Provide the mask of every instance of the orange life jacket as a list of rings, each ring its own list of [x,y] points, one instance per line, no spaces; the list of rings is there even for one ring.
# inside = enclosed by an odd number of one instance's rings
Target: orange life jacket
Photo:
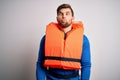
[[[78,71],[81,67],[80,64],[80,60],[82,55],[82,51],[83,35],[84,30],[83,27],[82,22],[76,23],[72,23],[72,29],[71,31],[67,33],[66,39],[64,39],[64,32],[59,29],[59,25],[57,23],[53,23],[53,22],[48,25],[47,24],[46,30],[45,45],[45,57],[44,66],[46,67],[55,68],[59,68],[71,70],[78,69]]]

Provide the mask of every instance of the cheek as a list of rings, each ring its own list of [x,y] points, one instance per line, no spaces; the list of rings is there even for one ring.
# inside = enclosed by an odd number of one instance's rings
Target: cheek
[[[67,17],[68,20],[73,20],[73,17],[69,16],[71,17]]]
[[[74,18],[67,18],[69,19],[67,20],[71,22],[73,19]]]
[[[56,17],[57,21],[61,20],[57,17],[57,19]]]

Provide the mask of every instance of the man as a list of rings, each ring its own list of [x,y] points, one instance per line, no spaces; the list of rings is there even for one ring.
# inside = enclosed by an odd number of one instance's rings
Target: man
[[[46,30],[46,34],[42,39],[40,45],[39,55],[38,58],[36,72],[36,76],[37,80],[75,80],[89,80],[90,76],[91,61],[90,56],[90,47],[88,39],[84,34],[84,30],[83,27],[82,22],[75,22],[74,19],[74,13],[70,5],[68,4],[61,4],[57,9],[57,16],[56,18],[58,23],[56,23],[52,22],[47,25]],[[82,72],[79,72],[80,71]]]

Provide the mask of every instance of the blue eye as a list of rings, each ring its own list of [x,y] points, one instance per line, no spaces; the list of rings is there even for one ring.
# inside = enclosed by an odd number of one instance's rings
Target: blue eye
[[[64,14],[62,13],[58,13],[58,16],[62,16]]]
[[[68,13],[67,11],[66,15],[70,15],[69,11]]]

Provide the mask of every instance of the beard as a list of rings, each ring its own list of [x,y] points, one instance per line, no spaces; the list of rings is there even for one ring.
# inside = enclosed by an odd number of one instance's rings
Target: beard
[[[58,23],[62,28],[66,28],[70,26],[72,24],[72,20],[68,21],[70,22],[66,22],[58,21]]]

